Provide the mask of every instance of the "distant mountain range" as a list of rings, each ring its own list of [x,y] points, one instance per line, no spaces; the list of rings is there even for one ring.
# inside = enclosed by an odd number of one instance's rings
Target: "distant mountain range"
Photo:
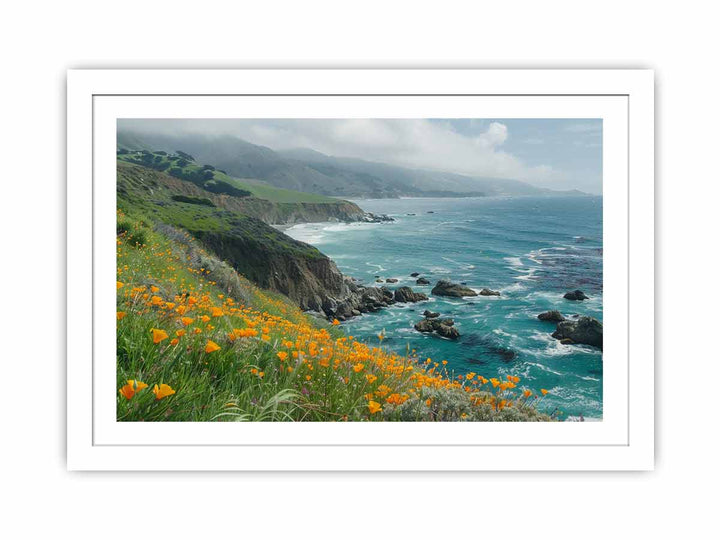
[[[215,136],[185,133],[173,135],[119,131],[117,135],[117,147],[131,150],[162,150],[168,152],[182,151],[193,156],[197,162],[210,164],[233,177],[258,180],[279,188],[336,197],[355,198],[395,198],[405,196],[426,197],[560,195],[585,195],[577,190],[560,192],[536,187],[518,180],[466,176],[447,172],[407,168],[359,159],[329,156],[306,148],[278,151],[250,143],[234,136],[224,135]]]

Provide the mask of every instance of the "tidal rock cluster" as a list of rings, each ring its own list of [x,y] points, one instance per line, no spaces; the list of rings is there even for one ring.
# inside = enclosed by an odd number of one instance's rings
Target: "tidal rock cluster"
[[[433,288],[431,292],[433,295],[455,297],[477,296],[479,294],[469,287],[459,284],[454,283],[448,280],[439,280]]]
[[[419,331],[425,333],[435,333],[440,336],[450,339],[456,339],[460,337],[460,333],[454,325],[454,320],[450,318],[426,318],[414,324],[414,328]]]
[[[603,348],[603,324],[595,318],[582,315],[574,315],[569,319],[563,316],[561,312],[557,310],[551,310],[539,314],[537,318],[542,321],[557,323],[555,331],[551,334],[553,338],[557,339],[564,344],[580,344],[598,347],[601,351]]]
[[[576,320],[565,320],[558,323],[555,331],[551,336],[564,343],[573,344],[585,344],[603,349],[603,324],[594,318],[586,316],[581,316]]]
[[[568,300],[577,301],[581,301],[585,300],[589,298],[584,292],[578,289],[573,291],[566,292],[563,297]]]

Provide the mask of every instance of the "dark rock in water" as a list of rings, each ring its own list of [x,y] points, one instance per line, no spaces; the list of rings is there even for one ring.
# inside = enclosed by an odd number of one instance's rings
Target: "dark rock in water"
[[[388,278],[384,281],[386,281],[386,283],[397,283],[398,281],[398,279],[394,278]]]
[[[430,214],[434,213],[435,213],[435,212],[431,210],[432,211],[428,211],[426,212]]]
[[[499,296],[502,294],[498,291],[496,291],[485,288],[484,288],[478,293],[482,296]]]
[[[459,283],[462,285],[467,285],[467,282],[463,281]]]
[[[542,321],[559,322],[564,321],[565,317],[557,310],[552,310],[550,311],[544,312],[538,315],[537,318]]]
[[[577,301],[581,301],[589,298],[583,291],[579,290],[575,290],[575,291],[566,292],[563,297],[564,298],[570,300]]]
[[[416,277],[420,275],[418,272],[414,272],[409,275],[412,277]]]
[[[517,358],[517,352],[513,350],[504,347],[496,346],[492,346],[488,348],[489,352],[497,355],[505,362],[509,362]]]
[[[430,319],[426,318],[418,322],[414,325],[415,329],[424,333],[435,333],[443,337],[450,339],[456,339],[460,337],[460,332],[454,326],[454,321],[451,319]]]
[[[428,298],[425,294],[421,293],[417,293],[413,291],[410,287],[400,287],[394,291],[394,300],[397,302],[415,302],[427,300]]]
[[[453,326],[444,325],[440,324],[435,329],[436,333],[446,338],[452,339],[456,339],[460,337],[460,332]]]
[[[436,312],[428,311],[430,310],[425,310],[423,313],[423,315],[427,318],[436,318],[440,316],[440,313]]]
[[[561,345],[562,344],[574,344],[574,342],[572,339],[568,338],[564,338],[560,340]]]
[[[375,282],[378,283],[383,283],[383,280],[381,279],[376,279]]]
[[[385,286],[381,286],[383,287],[380,287],[381,294],[383,298],[386,302],[389,302],[393,300],[394,296],[393,291],[387,287]]]
[[[479,294],[468,287],[458,284],[453,283],[447,280],[439,280],[431,292],[432,294],[442,296],[460,297],[469,296],[476,296]]]
[[[417,214],[413,213],[408,213],[406,215],[410,216],[414,216]]]
[[[421,285],[429,285],[431,282],[427,279],[423,277],[421,277],[416,280],[416,284]]]
[[[362,218],[361,221],[369,223],[394,222],[394,218],[390,217],[385,214],[375,214],[370,212],[366,212]]]
[[[567,320],[558,323],[556,330],[551,336],[559,340],[570,339],[573,343],[584,344],[597,347],[602,350],[603,346],[603,324],[593,317],[582,316],[575,320]]]
[[[429,333],[434,331],[433,321],[425,319],[415,323],[414,328],[418,331],[425,333]]]
[[[374,278],[379,278],[380,276],[379,275],[375,275]]]

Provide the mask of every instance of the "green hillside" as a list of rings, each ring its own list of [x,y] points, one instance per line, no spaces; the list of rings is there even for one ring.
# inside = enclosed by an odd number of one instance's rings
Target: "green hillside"
[[[147,167],[193,183],[197,186],[212,192],[241,196],[253,196],[273,202],[293,203],[298,202],[321,203],[337,203],[338,199],[316,194],[300,192],[276,187],[259,180],[242,180],[232,177],[211,165],[200,165],[188,154],[181,152],[172,154],[162,151],[153,151],[146,149],[136,151],[122,148],[118,150],[118,160]]]

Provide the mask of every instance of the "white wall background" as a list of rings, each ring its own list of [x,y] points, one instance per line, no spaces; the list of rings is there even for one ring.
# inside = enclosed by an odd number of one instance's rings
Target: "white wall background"
[[[715,533],[717,468],[716,464],[718,360],[716,337],[718,150],[717,20],[706,2],[688,1],[679,6],[654,2],[480,2],[370,1],[255,2],[146,2],[14,2],[3,6],[0,40],[3,61],[0,188],[2,248],[0,290],[0,347],[2,423],[2,529],[7,538],[39,538],[57,534],[73,538],[188,537],[288,538],[450,538],[456,535],[546,538],[708,537]],[[657,471],[633,474],[331,474],[70,474],[65,471],[64,448],[64,71],[71,67],[166,67],[314,66],[595,67],[647,67],[657,69],[657,209],[658,215],[657,300]],[[428,453],[427,460],[442,460],[442,453]]]

